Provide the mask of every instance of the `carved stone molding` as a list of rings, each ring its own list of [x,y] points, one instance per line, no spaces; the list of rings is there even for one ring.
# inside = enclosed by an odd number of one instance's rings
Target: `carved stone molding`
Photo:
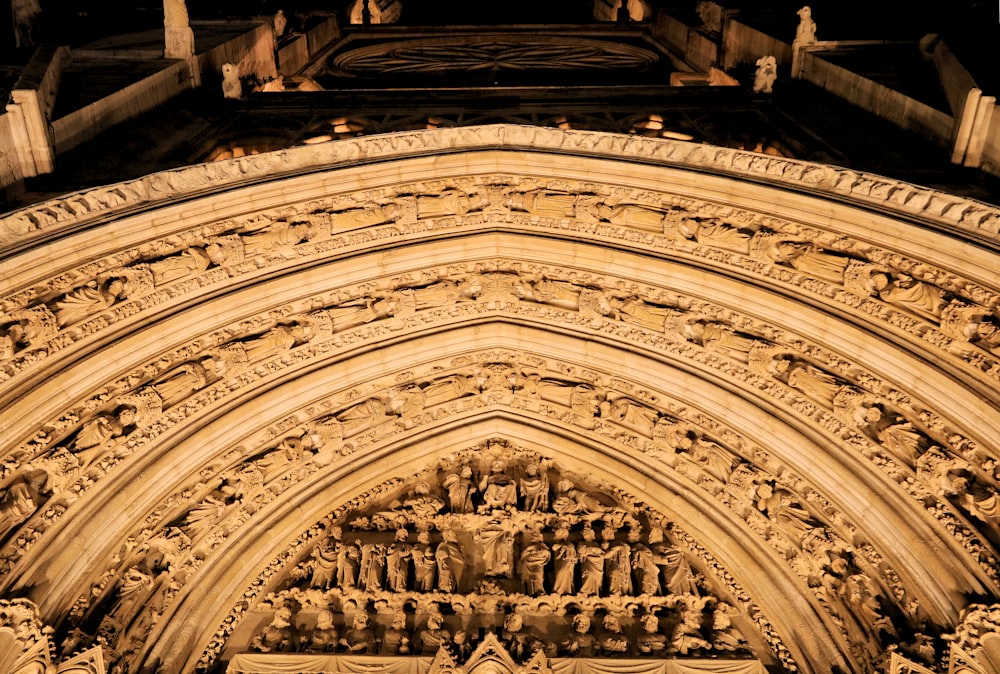
[[[952,361],[968,376],[1000,381],[1000,366],[995,353],[1000,347],[1000,291],[904,255],[835,233],[727,206],[646,191],[569,181],[490,176],[466,181],[457,188],[428,184],[408,184],[374,195],[369,191],[206,225],[103,258],[6,297],[0,325],[0,378],[16,378],[42,366],[47,358],[127,322],[177,303],[188,294],[195,296],[244,276],[256,277],[269,268],[281,269],[338,251],[358,249],[377,241],[433,237],[452,229],[459,231],[499,221],[522,230],[574,231],[602,245],[625,240],[645,250],[659,250],[683,260],[695,260],[799,291],[881,323],[889,333],[902,331],[944,361]],[[438,193],[412,197],[399,195],[433,191]]]
[[[499,125],[428,130],[359,138],[308,146],[210,164],[167,171],[117,185],[90,190],[14,212],[2,220],[0,242],[7,245],[63,230],[120,210],[149,206],[210,187],[217,190],[232,188],[246,181],[271,176],[285,176],[310,169],[367,160],[399,158],[436,151],[475,150],[485,148],[529,148],[541,151],[559,151],[594,157],[625,157],[701,169],[709,168],[733,175],[775,182],[785,187],[825,191],[863,204],[881,207],[965,231],[972,236],[994,239],[1000,230],[1000,215],[994,207],[918,186],[877,176],[818,164],[678,141],[580,131]]]
[[[558,267],[535,265],[525,274],[517,261],[499,261],[462,270],[429,270],[416,277],[378,280],[313,298],[218,331],[115,382],[100,386],[98,395],[45,425],[48,430],[12,453],[25,463],[4,465],[5,479],[24,486],[28,501],[53,500],[34,530],[17,538],[19,554],[78,497],[139,448],[154,445],[157,436],[207,407],[292,365],[330,356],[331,350],[381,338],[399,330],[504,310],[514,315],[604,333],[715,368],[755,390],[792,405],[869,458],[935,514],[979,558],[988,550],[953,514],[954,505],[980,519],[990,521],[989,503],[996,478],[985,457],[974,463],[978,445],[958,427],[936,417],[929,407],[919,404],[916,391],[902,391],[844,359],[791,334],[725,308],[657,288]],[[629,431],[652,436],[655,415],[622,400],[608,403],[603,419],[619,418]],[[11,503],[5,513],[7,531],[24,522],[23,507]],[[454,382],[450,386],[467,386],[467,392],[489,392],[480,381]],[[33,476],[47,480],[31,488]],[[976,485],[976,493],[955,481]],[[985,556],[984,568],[996,569]]]

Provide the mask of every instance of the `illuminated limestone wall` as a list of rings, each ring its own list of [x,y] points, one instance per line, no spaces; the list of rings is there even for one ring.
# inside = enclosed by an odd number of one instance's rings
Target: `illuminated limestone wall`
[[[41,622],[55,628],[56,660],[101,644],[107,661],[129,671],[189,672],[222,669],[233,653],[249,649],[274,610],[273,598],[304,579],[334,525],[425,471],[491,447],[544,460],[626,503],[640,503],[637,532],[662,528],[667,544],[703,577],[700,637],[712,644],[712,607],[726,603],[748,654],[774,670],[867,672],[886,667],[892,653],[944,668],[951,633],[970,612],[997,599],[999,305],[996,209],[884,178],[723,148],[606,134],[497,126],[367,137],[181,169],[40,204],[0,219],[6,273],[0,281],[0,404],[3,408],[0,593],[36,602]],[[425,497],[447,499],[445,482],[430,480]],[[662,626],[669,639],[679,618],[676,600]],[[510,478],[523,480],[527,463],[517,460]],[[973,650],[979,642],[964,632],[958,641]]]

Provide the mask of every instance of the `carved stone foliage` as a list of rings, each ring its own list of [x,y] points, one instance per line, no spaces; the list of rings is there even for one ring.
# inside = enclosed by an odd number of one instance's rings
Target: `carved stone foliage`
[[[57,653],[50,637],[54,630],[43,623],[39,616],[38,608],[32,601],[25,599],[0,599],[0,672],[8,673],[49,672],[53,674],[106,674],[102,645],[83,651]]]
[[[428,655],[447,645],[460,664],[487,634],[495,634],[518,662],[524,663],[539,651],[550,657],[690,656],[700,653],[749,654],[747,641],[733,625],[734,608],[720,597],[696,562],[672,544],[661,517],[654,517],[636,501],[623,502],[614,490],[560,469],[552,460],[517,449],[500,439],[439,462],[436,466],[329,521],[299,562],[270,583],[281,588],[261,599],[260,608],[271,617],[247,644],[251,651]]]

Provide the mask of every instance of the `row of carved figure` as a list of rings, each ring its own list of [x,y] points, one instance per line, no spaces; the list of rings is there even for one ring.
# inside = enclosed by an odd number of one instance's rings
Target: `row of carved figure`
[[[628,297],[562,281],[525,278],[515,273],[478,274],[472,279],[439,281],[428,285],[381,293],[381,299],[347,300],[337,307],[315,311],[300,320],[292,319],[255,334],[223,344],[162,374],[141,388],[118,397],[118,405],[85,421],[75,435],[61,443],[80,458],[83,469],[108,449],[111,442],[133,430],[151,427],[165,411],[221,380],[236,377],[261,362],[317,339],[321,335],[395,315],[400,306],[410,306],[403,314],[470,298],[493,297],[519,301],[529,296],[532,300],[591,315],[610,317],[661,332],[673,330],[688,341],[745,364],[751,373],[778,381],[800,392],[815,403],[833,411],[843,422],[861,429],[871,440],[884,446],[890,455],[913,467],[915,459],[933,440],[881,400],[789,349],[715,321],[700,318],[671,305],[650,302],[633,295]],[[374,399],[339,416],[344,438],[364,428],[365,420],[376,417],[377,407],[409,424],[409,417],[422,409],[467,395],[490,391],[503,391],[562,403],[568,389],[556,381],[499,367],[486,367],[473,374],[448,376],[434,381],[391,389],[387,399]],[[626,399],[618,402],[579,390],[569,404],[586,416],[585,405],[593,405],[602,418],[621,417],[621,422],[638,422],[637,430],[649,434],[641,417],[654,421],[657,413],[630,405]],[[984,470],[1000,476],[1000,469],[985,456],[975,456]]]
[[[574,218],[579,221],[629,227],[791,268],[820,281],[837,284],[862,298],[875,297],[922,320],[934,322],[950,338],[976,345],[995,354],[1000,350],[1000,320],[996,314],[997,297],[985,297],[986,305],[957,291],[966,284],[957,279],[955,288],[944,287],[853,253],[830,249],[816,243],[756,225],[666,205],[645,205],[623,202],[619,198],[539,189],[524,191],[494,186],[475,191],[445,190],[439,194],[411,197],[334,212],[311,212],[296,216],[272,217],[263,215],[230,231],[221,232],[200,243],[100,273],[73,288],[0,315],[0,360],[10,359],[18,352],[41,347],[64,329],[80,324],[123,302],[148,297],[159,289],[201,276],[215,267],[239,265],[243,260],[260,256],[282,259],[296,256],[296,245],[322,241],[342,231],[492,209],[552,218]],[[392,315],[406,308],[387,299],[379,307],[370,302],[367,311]],[[474,283],[464,284],[465,299],[474,298]],[[546,302],[544,289],[535,297]],[[429,306],[417,300],[417,308]]]
[[[466,660],[488,630],[495,633],[499,641],[516,661],[524,663],[539,651],[547,657],[614,657],[647,656],[651,657],[684,656],[699,652],[749,653],[748,644],[732,625],[729,605],[702,599],[689,598],[679,603],[667,620],[652,612],[644,613],[630,630],[624,629],[620,617],[608,612],[599,621],[600,629],[592,630],[593,617],[585,613],[552,619],[528,617],[516,611],[502,615],[502,626],[472,630],[462,627],[453,616],[450,620],[441,613],[429,613],[423,620],[422,628],[414,631],[407,628],[412,616],[399,610],[384,629],[376,631],[367,612],[355,612],[348,629],[344,616],[323,608],[310,620],[297,624],[292,610],[286,606],[277,608],[270,623],[251,640],[250,649],[266,653],[299,652],[402,656],[415,655],[435,655],[443,648],[460,663]]]
[[[166,372],[138,390],[119,396],[117,408],[88,420],[64,446],[80,456],[84,469],[113,440],[129,431],[151,426],[163,412],[218,381],[235,377],[259,363],[336,331],[393,316],[404,306],[410,306],[403,314],[468,298],[489,296],[518,302],[528,294],[534,300],[596,317],[603,316],[662,332],[673,331],[686,340],[744,364],[751,373],[778,381],[796,390],[815,403],[834,412],[845,423],[859,428],[873,441],[884,445],[891,455],[912,467],[914,459],[933,441],[874,394],[870,394],[790,349],[720,323],[693,315],[676,307],[559,281],[526,279],[514,273],[479,274],[473,279],[441,281],[425,286],[385,292],[365,300],[348,300],[339,307],[314,311],[307,318],[287,320],[264,331],[220,345]],[[375,399],[340,416],[345,438],[363,427],[363,421],[376,412],[375,406],[404,419],[422,409],[461,397],[487,391],[503,391],[560,402],[568,390],[554,381],[499,366],[390,390],[388,399]],[[584,406],[591,403],[604,419],[617,415],[624,421],[639,421],[639,430],[649,435],[641,416],[654,421],[657,414],[593,395],[589,403],[582,389],[570,403],[586,414]],[[1000,475],[1000,469],[992,464],[989,471]],[[981,464],[989,457],[978,457]]]
[[[555,513],[560,515],[601,514],[613,508],[579,487],[568,477],[556,475],[554,488],[545,462],[529,462],[519,469],[520,475],[515,476],[508,462],[502,459],[493,459],[488,471],[476,476],[472,465],[467,463],[445,473],[439,483],[446,493],[446,500],[438,497],[437,491],[428,480],[419,481],[386,516],[409,515],[413,522],[445,512],[462,515],[475,513],[500,517],[518,511],[532,513]]]
[[[628,425],[647,436],[656,436],[662,416],[644,405],[621,397],[613,399],[590,388],[517,370],[506,364],[495,364],[466,375],[450,375],[426,382],[388,390],[386,398],[373,398],[329,419],[326,435],[346,437],[399,416],[405,425],[413,415],[428,407],[477,393],[498,392],[568,405],[583,418],[599,417]],[[886,407],[886,403],[783,349],[758,339],[706,327],[702,337],[704,343],[746,362],[752,372],[777,379],[829,408],[845,423],[860,429],[873,441],[882,445],[893,457],[910,466],[933,442],[904,417]],[[152,426],[161,416],[164,408],[176,404],[225,374],[242,371],[263,354],[273,355],[303,342],[307,330],[301,326],[280,326],[245,344],[233,343],[196,362],[186,363],[147,387],[118,398],[113,411],[93,416],[64,445],[77,456],[83,469],[108,449],[111,442],[131,431]],[[974,445],[968,448],[985,470],[988,457],[976,457]],[[988,467],[995,477],[999,468],[993,462]]]
[[[467,591],[484,579],[518,581],[508,589],[534,596],[548,593],[570,595],[661,595],[700,594],[696,574],[678,550],[663,543],[662,531],[652,528],[644,544],[640,530],[631,528],[623,540],[615,540],[619,533],[611,526],[602,527],[602,542],[597,542],[595,528],[587,521],[581,526],[576,542],[569,540],[572,532],[567,524],[557,524],[548,542],[544,532],[537,529],[518,536],[517,529],[498,519],[462,536],[474,542],[474,547],[461,544],[455,529],[442,529],[439,542],[432,542],[429,530],[419,531],[416,544],[410,544],[407,529],[398,529],[391,544],[360,540],[344,543],[341,527],[333,527],[330,535],[312,551],[311,586],[322,589],[406,592],[410,591],[455,593]],[[527,541],[518,546],[519,537]]]
[[[818,545],[816,541],[830,538],[800,499],[788,490],[768,483],[767,475],[754,475],[748,488],[735,478],[728,479],[738,464],[733,455],[720,446],[685,430],[678,434],[677,424],[659,416],[664,423],[653,426],[665,430],[660,438],[674,437],[664,445],[675,449],[674,465],[679,469],[687,462],[701,473],[701,479],[711,479],[724,494],[735,503],[746,498],[747,489],[758,494],[748,499],[751,507],[739,510],[750,524],[802,568],[804,574],[829,603],[854,598],[858,609],[877,624],[885,624],[884,616],[879,615],[879,590],[858,570],[836,569],[829,551],[837,547],[829,543]],[[303,451],[291,438],[269,453],[245,466],[245,470],[224,480],[191,507],[182,521],[185,529],[194,538],[203,535],[231,511],[239,510],[240,504],[262,491],[266,476],[280,474],[284,460]],[[46,472],[35,470],[9,486],[4,496],[1,515],[8,524],[25,515],[33,503],[32,488],[40,490],[46,479]],[[572,488],[572,482],[558,478],[556,496],[549,505],[551,512],[568,513],[573,511],[554,505],[564,503],[584,514],[598,512],[607,507],[598,500]],[[494,482],[508,484],[506,488],[494,490],[500,499],[513,483],[520,507],[534,507],[526,499],[530,496],[539,498],[530,502],[540,505],[549,493],[522,489],[519,493],[520,481],[491,468],[490,473],[476,482],[485,489],[490,484],[489,475],[494,475]],[[937,460],[934,479],[951,481],[964,479],[955,471],[953,460],[932,449],[921,456],[923,466]],[[530,462],[523,470],[524,478],[547,479],[547,475],[532,470]],[[714,450],[705,456],[714,460],[696,461],[694,447]],[[618,406],[628,409],[641,407],[639,402],[617,399]],[[446,474],[444,480],[468,472],[459,468]],[[410,509],[421,497],[419,488],[412,491],[419,496],[411,501]],[[849,591],[852,585],[866,589],[861,593]],[[441,504],[444,500],[431,497],[426,502]],[[588,395],[594,394],[594,387],[583,387]],[[762,515],[766,518],[763,526],[755,520]],[[465,508],[464,497],[458,506],[459,511]],[[413,580],[408,580],[412,589],[419,589]],[[981,502],[996,496],[987,493]],[[564,386],[575,393],[578,387]],[[336,422],[326,419],[325,424]]]

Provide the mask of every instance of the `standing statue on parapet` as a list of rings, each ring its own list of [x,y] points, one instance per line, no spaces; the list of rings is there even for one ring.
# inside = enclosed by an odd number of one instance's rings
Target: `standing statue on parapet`
[[[798,10],[797,15],[801,18],[797,28],[794,43],[803,44],[810,44],[816,42],[816,25],[811,16],[811,8],[808,6],[804,6]]]
[[[223,79],[222,88],[224,97],[228,99],[240,99],[242,96],[242,85],[239,78],[237,66],[231,63],[227,63],[222,66]]]
[[[15,47],[24,47],[34,45],[33,32],[42,10],[38,0],[12,0],[11,9],[13,16]]]
[[[282,10],[279,8],[273,18],[273,25],[276,37],[281,37],[284,33],[287,27],[287,18]]]
[[[769,55],[759,58],[756,62],[756,70],[754,78],[753,89],[753,93],[765,93],[770,94],[773,90],[773,84],[776,80],[777,74],[776,57]]]

